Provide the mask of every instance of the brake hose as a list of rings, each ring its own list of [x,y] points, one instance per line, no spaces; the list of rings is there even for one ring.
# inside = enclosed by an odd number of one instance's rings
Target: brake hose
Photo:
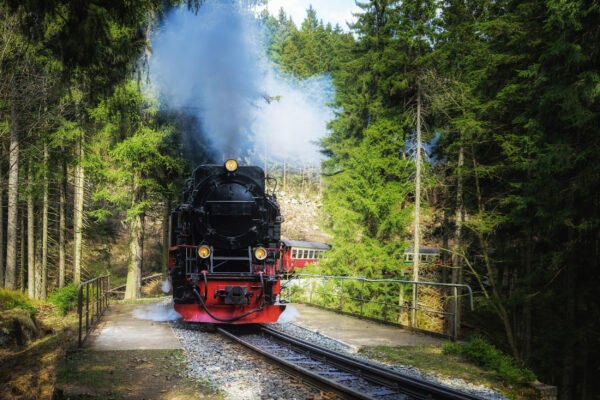
[[[264,301],[262,302],[260,307],[245,313],[239,316],[231,318],[220,318],[213,315],[208,309],[202,297],[198,291],[196,287],[194,287],[193,291],[196,297],[197,297],[206,313],[212,318],[218,321],[227,323],[236,321],[253,313],[263,310],[264,306]]]

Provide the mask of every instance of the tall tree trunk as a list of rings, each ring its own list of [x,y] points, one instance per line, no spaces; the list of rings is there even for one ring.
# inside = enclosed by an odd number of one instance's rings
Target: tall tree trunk
[[[67,183],[67,171],[66,162],[63,158],[62,163],[62,175],[59,190],[60,190],[59,197],[59,286],[60,288],[64,287],[65,282],[66,264],[65,266],[66,244],[66,218],[65,214]]]
[[[415,206],[414,229],[413,269],[413,281],[419,281],[419,264],[420,234],[420,213],[421,191],[421,107],[421,88],[420,81],[417,85],[417,107],[416,130],[416,167],[415,190]],[[417,295],[418,287],[415,283],[413,293],[413,307],[411,315],[411,326],[417,327],[417,305],[418,300]]]
[[[48,163],[49,157],[48,146],[45,142],[44,149],[43,181],[44,179],[43,188],[43,198],[42,221],[42,251],[41,268],[40,272],[41,276],[41,287],[40,298],[44,300],[47,298],[47,269],[48,247]]]
[[[462,270],[463,260],[460,256],[462,249],[462,227],[464,220],[463,181],[464,155],[464,148],[462,144],[462,132],[461,135],[461,145],[459,149],[457,168],[457,181],[456,202],[454,239],[452,261],[452,283],[457,284],[462,284]],[[459,289],[456,308],[457,312],[456,319],[456,329],[457,335],[460,335],[461,315],[460,294],[461,294]]]
[[[31,161],[28,165],[27,174],[27,178],[29,190],[29,193],[27,197],[27,232],[28,266],[28,295],[31,299],[35,297],[35,254],[34,231],[34,209],[33,196],[31,193],[33,182],[32,176]]]
[[[42,234],[39,228],[35,235],[35,261],[34,265],[35,273],[35,299],[41,299],[42,293]],[[39,216],[39,209],[38,214]]]
[[[169,249],[170,244],[169,241],[169,225],[171,209],[171,197],[169,196],[164,198],[163,215],[162,238],[162,277],[163,281],[167,279],[167,272]]]
[[[74,190],[75,192],[73,217],[74,221],[74,245],[73,268],[73,281],[75,284],[79,284],[81,280],[82,248],[83,241],[82,232],[83,217],[84,197],[84,185],[85,179],[83,163],[84,159],[84,152],[83,148],[84,144],[84,137],[82,131],[76,143],[76,150],[77,164],[75,168],[75,185]]]
[[[143,246],[144,224],[144,214],[140,213],[134,216],[130,224],[130,255],[127,278],[125,295],[124,300],[136,300],[139,296],[139,290],[141,282],[141,278],[143,262]],[[143,189],[140,185],[141,175],[137,170],[134,175],[132,198],[132,206],[139,204],[143,198]]]
[[[577,335],[574,333],[567,333],[563,336],[562,351],[562,372],[559,396],[560,400],[569,400],[577,398],[575,395],[576,391],[576,379],[575,375],[576,371],[577,341]],[[567,259],[564,275],[564,282],[563,293],[566,298],[564,302],[564,322],[566,327],[577,327],[577,275],[577,262],[575,262],[579,254],[575,255],[572,250],[570,255]],[[570,227],[567,230],[567,243],[571,244],[576,242],[576,230]],[[572,210],[574,202],[574,189],[570,188],[568,195],[567,205],[566,210]]]
[[[10,131],[9,164],[8,197],[7,236],[7,247],[6,262],[5,279],[4,283],[5,287],[12,290],[16,289],[17,257],[17,233],[18,194],[19,156],[19,131],[18,118],[16,106],[13,101],[11,108],[11,127]]]
[[[481,250],[484,263],[486,270],[488,284],[491,288],[492,295],[490,296],[487,290],[479,277],[473,269],[472,271],[478,280],[480,287],[486,298],[490,303],[490,305],[501,319],[509,346],[511,350],[511,354],[518,360],[519,354],[510,317],[502,301],[498,288],[496,279],[495,279],[489,254],[487,242],[483,234],[480,230],[475,230],[474,232]],[[478,214],[480,220],[483,219],[484,208],[483,203],[477,163],[475,156],[475,152],[472,145],[471,157],[473,165],[473,173],[475,184]]]
[[[440,261],[442,266],[442,283],[448,283],[451,272],[448,268],[451,264],[450,260],[451,258],[448,252],[443,250],[441,253]],[[442,237],[442,249],[449,249],[449,228],[450,224],[448,214],[445,209],[442,209],[443,224]],[[444,302],[444,308],[446,312],[452,312],[453,308],[453,304],[448,299],[450,299],[453,292],[451,288],[445,288],[444,292],[444,296],[447,300]],[[443,328],[446,335],[451,336],[453,332],[452,326],[453,322],[448,315],[444,320],[444,326]]]
[[[21,213],[20,224],[20,280],[20,284],[21,292],[25,292],[26,287],[25,278],[26,274],[25,265],[26,265],[25,258],[25,240],[26,242],[25,233],[25,217],[23,213]]]
[[[4,253],[5,249],[4,236],[4,196],[5,186],[3,173],[2,168],[2,163],[4,159],[4,145],[2,141],[0,141],[0,287],[4,287],[5,275],[5,264]]]

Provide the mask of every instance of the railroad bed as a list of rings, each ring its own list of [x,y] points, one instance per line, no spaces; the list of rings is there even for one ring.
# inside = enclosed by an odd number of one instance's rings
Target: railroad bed
[[[442,400],[475,400],[479,397],[464,393],[425,381],[406,376],[385,368],[349,357],[343,354],[312,344],[262,325],[250,327],[221,327],[217,330],[225,336],[282,365],[288,370],[303,376],[326,391],[334,393],[340,398],[363,399],[401,400],[437,399]]]

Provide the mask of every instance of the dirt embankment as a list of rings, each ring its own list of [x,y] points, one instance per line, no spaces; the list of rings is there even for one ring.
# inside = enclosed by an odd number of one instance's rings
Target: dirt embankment
[[[75,335],[76,319],[73,315],[63,316],[58,314],[53,306],[42,303],[36,306],[37,312],[33,314],[28,310],[17,308],[0,311],[0,327],[2,344],[0,350],[0,399],[14,400],[45,399],[52,399],[58,363],[64,355],[67,348],[74,339]]]
[[[331,241],[332,237],[325,232],[322,227],[323,216],[321,200],[318,193],[306,192],[292,189],[287,191],[278,193],[278,201],[285,221],[282,225],[282,238],[292,240],[301,240],[314,241],[324,243]]]

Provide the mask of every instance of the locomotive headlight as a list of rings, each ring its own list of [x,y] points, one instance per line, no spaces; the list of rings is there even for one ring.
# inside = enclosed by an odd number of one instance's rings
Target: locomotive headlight
[[[266,249],[262,247],[259,247],[255,249],[254,254],[257,259],[262,261],[263,260],[267,257],[267,251]]]
[[[198,248],[198,254],[201,258],[205,259],[209,257],[211,253],[211,250],[209,246],[203,245]]]
[[[237,161],[233,159],[230,159],[225,162],[225,169],[226,167],[227,171],[232,172],[236,171],[238,167],[238,165]]]

